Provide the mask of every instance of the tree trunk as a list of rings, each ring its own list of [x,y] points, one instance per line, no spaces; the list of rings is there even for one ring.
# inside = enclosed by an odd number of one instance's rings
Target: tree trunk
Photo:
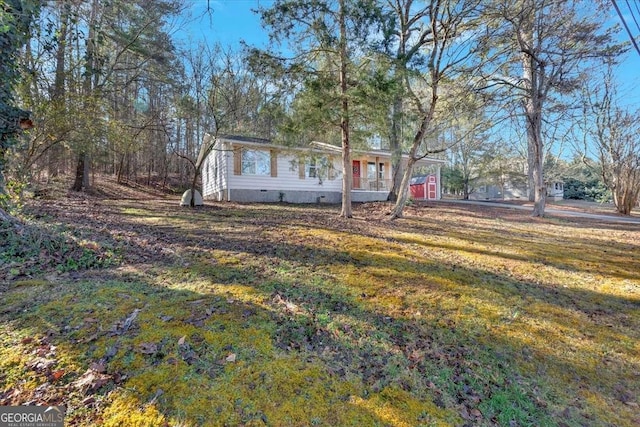
[[[532,166],[534,201],[534,208],[532,214],[533,217],[543,217],[545,213],[546,199],[546,187],[543,174],[544,150],[541,132],[541,108],[538,101],[532,100],[528,100],[525,109],[525,114],[527,122],[527,133],[528,143],[533,152]]]
[[[640,191],[640,187],[636,181],[635,174],[629,172],[622,178],[614,179],[614,187],[612,192],[614,204],[618,213],[625,215],[630,215],[634,206],[637,204]]]
[[[340,0],[339,20],[340,30],[340,92],[342,101],[341,110],[341,119],[340,126],[341,130],[343,170],[342,193],[342,204],[340,216],[346,218],[352,218],[352,199],[351,195],[352,187],[352,178],[353,172],[351,162],[350,137],[349,120],[349,106],[347,94],[348,87],[347,70],[347,52],[346,35],[345,7],[344,0]]]
[[[125,166],[124,167],[125,161],[125,155],[124,153],[120,156],[120,160],[116,168],[117,178],[117,184],[122,184],[124,183],[123,174]]]
[[[542,169],[542,156],[536,153],[536,157],[534,160],[534,165],[533,172],[535,196],[534,204],[534,208],[532,214],[533,217],[543,217],[545,213],[546,202],[546,198],[547,194]]]
[[[84,155],[83,174],[83,187],[85,190],[90,188],[91,184],[90,179],[91,165],[91,161],[89,156],[86,152]]]
[[[75,191],[79,192],[82,191],[83,187],[84,180],[85,162],[85,152],[79,154],[78,159],[76,166],[76,170],[74,183],[70,190]]]
[[[403,215],[403,210],[408,200],[409,196],[409,185],[413,171],[416,160],[413,153],[410,157],[408,161],[404,172],[402,181],[400,187],[400,192],[394,208],[391,213],[390,218],[391,219],[401,218]],[[415,154],[415,149],[411,151]]]
[[[66,51],[70,6],[66,0],[60,3],[60,26],[57,37],[58,43],[56,54],[56,63],[54,84],[51,93],[51,97],[55,107],[59,113],[66,111],[66,92],[65,88],[66,72]],[[48,157],[47,170],[48,179],[55,177],[59,174],[61,168],[60,163],[63,156],[64,147],[61,144],[57,143],[49,149]]]
[[[91,98],[92,98],[94,86],[92,77],[97,76],[95,55],[96,51],[96,39],[95,24],[97,20],[99,1],[93,0],[89,24],[89,29],[86,44],[85,69],[86,68],[83,84],[84,107],[88,112],[94,109]],[[72,187],[72,191],[82,191],[83,188],[88,188],[89,184],[89,173],[90,165],[88,159],[88,154],[85,146],[80,152],[76,169],[76,175],[74,183]],[[88,141],[83,141],[82,144],[88,144]]]
[[[405,168],[398,198],[390,215],[390,219],[394,219],[402,217],[404,207],[406,204],[409,197],[409,186],[413,171],[414,166],[417,160],[417,156],[416,155],[419,147],[422,142],[427,129],[433,117],[434,108],[437,98],[437,86],[434,86],[432,95],[431,104],[428,111],[423,118],[421,125],[413,140],[409,155],[409,159]]]
[[[527,190],[528,188],[527,195],[528,199],[531,203],[535,201],[535,187],[534,172],[535,156],[533,146],[527,138]]]
[[[189,206],[192,208],[196,207],[195,206],[195,193],[196,189],[197,179],[199,172],[200,171],[196,169],[194,173],[194,177],[192,181],[190,189],[191,189],[191,194]]]
[[[533,24],[528,25],[520,28],[519,38],[522,49],[521,58],[523,70],[523,84],[526,95],[523,104],[525,114],[528,154],[529,174],[532,178],[534,186],[530,187],[530,200],[532,189],[533,193],[534,208],[532,213],[532,217],[543,217],[545,212],[546,198],[546,188],[543,173],[544,148],[541,129],[542,125],[542,108],[544,100],[541,90],[543,76],[545,76],[544,64],[537,63],[535,58],[528,52],[533,43]]]
[[[392,174],[392,187],[389,193],[387,200],[393,202],[397,201],[403,175],[402,151],[401,134],[401,114],[403,107],[403,101],[401,96],[396,96],[393,104],[392,115],[390,141],[390,149],[392,156],[391,160]]]
[[[5,159],[7,150],[4,146],[4,140],[5,136],[0,136],[0,196],[6,194],[6,184],[4,175],[5,165]]]

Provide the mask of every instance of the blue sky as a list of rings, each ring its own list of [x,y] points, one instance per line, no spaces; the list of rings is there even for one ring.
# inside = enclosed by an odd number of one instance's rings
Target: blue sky
[[[184,2],[191,16],[191,23],[183,29],[179,39],[196,44],[200,41],[205,41],[211,43],[219,42],[224,46],[240,47],[241,39],[250,44],[265,48],[268,44],[268,34],[262,29],[259,16],[251,11],[261,6],[268,7],[273,1],[269,0],[186,0]],[[632,49],[624,58],[618,72],[618,76],[621,86],[622,102],[640,109],[640,54]],[[634,26],[634,21],[628,11],[625,2],[619,2],[623,14],[632,32],[640,29]],[[609,21],[618,23],[619,19],[612,7]],[[621,40],[628,41],[627,32],[620,32]],[[214,12],[206,15],[208,4]],[[640,0],[632,0],[632,3]]]
[[[188,11],[191,13],[193,22],[184,30],[184,38],[197,41],[204,40],[212,42],[219,42],[223,45],[239,47],[241,39],[252,45],[257,45],[261,47],[266,47],[268,40],[267,33],[262,29],[259,16],[250,10],[256,9],[260,6],[269,6],[273,1],[266,0],[185,0],[185,4],[189,5]],[[212,15],[207,13],[208,4],[213,11]]]

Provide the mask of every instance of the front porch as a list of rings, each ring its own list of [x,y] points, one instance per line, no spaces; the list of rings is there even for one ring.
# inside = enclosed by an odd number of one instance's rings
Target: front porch
[[[352,189],[356,191],[377,191],[388,192],[392,185],[391,179],[372,179],[360,177],[353,177]]]
[[[385,193],[385,198],[390,189],[392,184],[390,172],[391,168],[388,160],[377,156],[364,156],[352,160],[352,169],[353,173],[352,180],[352,190],[355,192],[380,192]]]

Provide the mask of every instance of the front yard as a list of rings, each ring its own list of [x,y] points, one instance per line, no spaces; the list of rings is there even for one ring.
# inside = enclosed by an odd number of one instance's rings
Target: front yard
[[[24,250],[0,261],[0,405],[66,404],[68,425],[132,425],[413,426],[632,426],[640,424],[640,226],[608,224],[576,219],[532,219],[523,211],[441,203],[407,209],[406,218],[393,222],[384,221],[385,203],[357,206],[354,220],[339,220],[336,207],[220,204],[194,210],[178,208],[175,200],[122,201],[87,198],[32,204],[29,224],[67,234],[66,257],[39,240],[39,253],[28,258]]]

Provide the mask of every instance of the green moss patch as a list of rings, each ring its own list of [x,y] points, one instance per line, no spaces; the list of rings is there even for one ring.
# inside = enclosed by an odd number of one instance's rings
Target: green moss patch
[[[379,205],[360,206],[353,221],[336,220],[334,208],[269,205],[228,205],[178,212],[168,202],[148,203],[143,210],[120,201],[94,207],[95,223],[81,218],[84,207],[71,208],[64,216],[53,210],[51,218],[65,228],[76,222],[93,241],[113,241],[122,255],[122,265],[73,273],[47,271],[12,280],[0,290],[0,404],[66,404],[70,423],[77,425],[348,425],[413,426],[476,425],[481,426],[636,425],[640,379],[639,338],[640,271],[639,230],[588,223],[536,220],[515,216],[496,218],[500,212],[466,211],[460,207],[410,208],[407,218],[391,223],[371,221]]]

